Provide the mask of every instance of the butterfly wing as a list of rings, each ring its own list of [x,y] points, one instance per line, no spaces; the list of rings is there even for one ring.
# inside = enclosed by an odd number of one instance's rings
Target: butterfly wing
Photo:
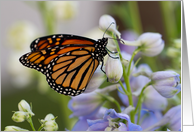
[[[89,46],[93,46],[96,41],[88,38],[74,35],[64,34],[54,34],[56,35],[51,35],[42,37],[35,40],[31,43],[30,48],[32,52],[44,49],[56,47],[54,46],[76,46],[80,45]]]
[[[75,96],[80,94],[85,91],[85,89],[93,74],[97,67],[98,67],[99,63],[96,59],[95,60],[87,49],[83,48],[82,50],[74,50],[65,54],[63,54],[57,57],[50,62],[47,67],[48,71],[46,73],[47,81],[51,88],[52,88],[59,93],[66,95],[68,95]]]
[[[94,44],[97,41],[86,38],[77,36],[66,37],[69,36],[64,34],[58,42],[59,34],[54,37],[56,40],[52,39],[51,43],[48,38],[53,38],[53,35],[51,36],[43,37],[36,40],[31,44],[31,48],[32,52],[30,52],[24,55],[19,59],[22,64],[27,67],[35,69],[41,72],[46,75],[48,83],[54,90],[62,94],[68,95],[75,96],[83,92],[85,89],[94,72],[99,64],[99,60],[98,60],[92,55],[95,50]],[[60,44],[56,43],[59,42]]]

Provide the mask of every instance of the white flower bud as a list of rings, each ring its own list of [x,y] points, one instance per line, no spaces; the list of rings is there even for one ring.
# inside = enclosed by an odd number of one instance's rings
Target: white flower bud
[[[53,114],[47,114],[44,120],[43,118],[41,121],[42,122],[44,126],[42,127],[47,131],[54,131],[58,130],[58,125],[55,121],[55,118]]]
[[[18,105],[18,108],[20,111],[27,112],[31,115],[33,115],[31,116],[35,115],[31,110],[30,106],[25,100],[21,100]]]
[[[122,65],[120,61],[120,59],[114,59],[110,57],[108,57],[108,59],[106,63],[105,70],[106,74],[108,78],[109,82],[114,83],[118,82],[121,78],[123,74],[123,70]]]
[[[99,21],[99,25],[100,29],[105,30],[108,28],[108,31],[110,31],[114,33],[120,38],[121,37],[121,33],[116,29],[116,22],[112,16],[106,14],[102,16],[101,16]],[[115,24],[112,24],[113,23]]]
[[[25,129],[15,126],[6,126],[4,131],[30,131],[26,129]]]
[[[22,111],[17,111],[16,113],[15,111],[12,117],[12,120],[16,122],[21,122],[25,121],[27,113]]]
[[[47,114],[44,120],[48,120],[46,121],[50,120],[53,120],[55,118],[53,114]]]
[[[44,129],[47,131],[54,131],[58,130],[58,124],[53,120],[49,120],[45,122],[44,125]]]
[[[138,40],[141,45],[140,44],[142,54],[146,56],[155,56],[161,53],[164,47],[164,41],[162,39],[162,35],[158,33],[154,33],[146,32],[139,36]]]

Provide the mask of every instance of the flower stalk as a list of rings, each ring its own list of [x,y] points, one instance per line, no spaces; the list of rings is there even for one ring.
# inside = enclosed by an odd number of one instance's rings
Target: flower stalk
[[[137,112],[138,111],[138,117],[137,124],[139,124],[140,116],[141,110],[143,99],[143,93],[145,89],[146,88],[152,83],[150,82],[146,84],[143,88],[139,96],[138,100],[137,105],[134,111],[134,116]],[[137,110],[139,109],[139,111]]]
[[[134,106],[133,103],[132,92],[130,86],[129,77],[127,73],[125,72],[127,71],[124,65],[122,63],[123,70],[123,77],[126,84],[127,91],[123,89],[124,90],[126,95],[128,96],[129,104],[130,105],[133,107]],[[122,57],[120,48],[118,42],[115,40],[116,47],[119,54],[119,56],[121,60],[121,63],[123,59]],[[131,111],[130,115],[131,121],[133,124],[135,121],[134,114],[133,116]],[[133,59],[132,57],[131,59],[131,62],[129,67],[130,67]],[[116,39],[116,38],[113,34],[113,38]],[[134,57],[136,55],[132,56]]]
[[[36,131],[34,125],[33,126],[32,116],[30,114],[29,117],[27,120],[29,123],[33,131]]]

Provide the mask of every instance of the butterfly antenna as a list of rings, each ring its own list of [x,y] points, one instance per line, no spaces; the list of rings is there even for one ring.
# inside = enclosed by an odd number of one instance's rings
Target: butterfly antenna
[[[112,22],[105,31],[103,35],[103,39],[104,37],[104,36],[107,31],[112,24],[116,24],[113,22]]]

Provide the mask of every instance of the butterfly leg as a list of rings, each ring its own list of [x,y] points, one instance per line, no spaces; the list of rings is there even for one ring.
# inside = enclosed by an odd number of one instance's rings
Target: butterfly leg
[[[104,64],[103,59],[102,62],[101,68],[102,72],[104,72],[105,75],[107,73],[102,69]]]
[[[104,64],[103,59],[102,62],[101,69],[104,73],[105,75],[106,73],[102,68]],[[108,76],[107,78],[107,82],[110,82],[108,80]]]
[[[119,59],[119,57],[113,57],[109,54],[108,53],[109,57],[110,57],[114,59]]]

